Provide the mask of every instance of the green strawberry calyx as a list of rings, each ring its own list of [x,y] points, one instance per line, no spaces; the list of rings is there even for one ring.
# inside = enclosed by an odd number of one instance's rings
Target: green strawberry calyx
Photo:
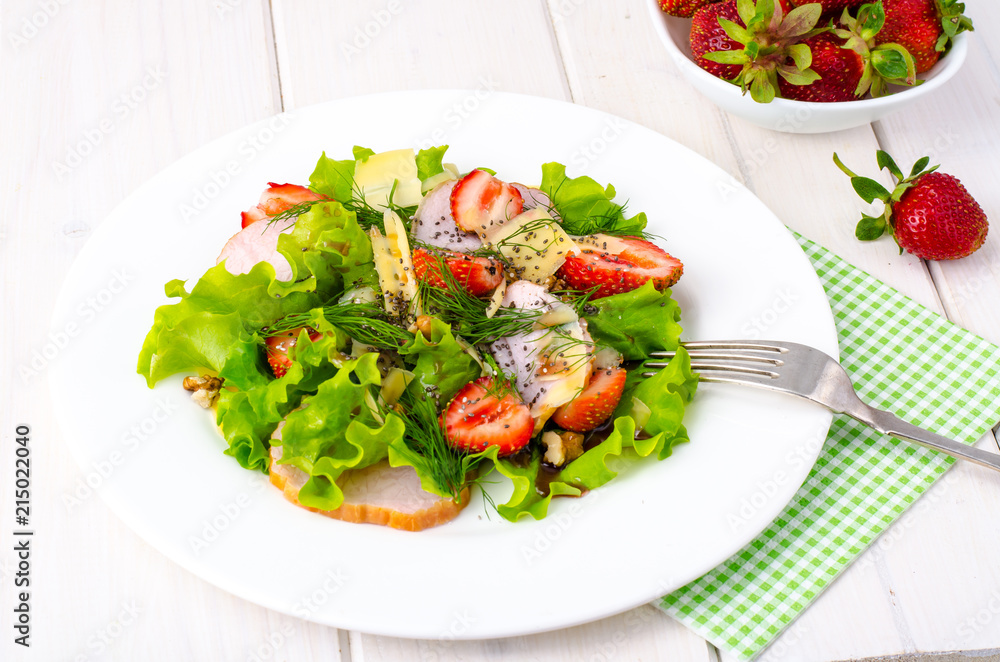
[[[884,212],[878,216],[863,215],[856,227],[855,235],[859,240],[866,241],[874,240],[887,233],[895,239],[895,224],[893,216],[893,207],[902,197],[905,192],[917,184],[921,177],[938,169],[938,165],[928,168],[930,161],[929,157],[923,157],[914,164],[909,174],[905,176],[891,156],[883,150],[877,150],[876,155],[880,170],[887,169],[896,182],[892,192],[873,179],[859,176],[852,171],[842,162],[837,154],[833,153],[833,159],[838,168],[850,177],[852,186],[862,199],[871,204],[877,199],[884,203]],[[899,253],[903,252],[902,245]]]
[[[745,27],[721,17],[717,20],[730,39],[744,46],[741,50],[716,51],[705,54],[703,58],[722,64],[740,65],[742,69],[738,75],[729,81],[740,86],[744,94],[750,92],[751,98],[760,103],[770,103],[777,94],[779,75],[793,85],[807,85],[819,79],[819,75],[811,69],[812,55],[809,48],[802,40],[827,28],[816,28],[822,11],[820,3],[805,4],[785,14],[780,3],[775,0],[737,0],[737,10]]]
[[[885,15],[882,0],[863,5],[858,9],[856,17],[852,17],[846,8],[839,21],[843,27],[833,29],[834,34],[845,41],[842,47],[854,51],[860,55],[864,63],[864,70],[855,92],[855,96],[860,98],[870,91],[873,97],[883,96],[889,92],[888,84],[912,86],[922,82],[916,79],[916,65],[914,59],[904,46],[896,43],[890,43],[875,45],[875,38],[885,24]]]
[[[965,3],[954,0],[936,0],[938,13],[941,18],[942,33],[935,45],[935,51],[944,52],[950,47],[952,41],[957,34],[964,31],[974,31],[972,19],[964,15]]]

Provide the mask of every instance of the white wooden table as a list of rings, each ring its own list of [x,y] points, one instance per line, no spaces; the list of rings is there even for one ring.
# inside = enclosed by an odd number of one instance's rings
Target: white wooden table
[[[905,112],[871,126],[829,135],[794,136],[764,131],[725,114],[697,95],[678,74],[657,41],[643,0],[408,0],[191,0],[155,1],[11,0],[0,3],[0,264],[3,294],[0,424],[0,660],[649,660],[704,661],[733,659],[649,606],[565,631],[501,640],[464,642],[416,642],[342,631],[283,616],[226,594],[172,564],[118,521],[99,498],[85,489],[85,472],[67,453],[50,409],[44,356],[32,363],[45,346],[52,305],[71,261],[106,215],[140,184],[176,159],[223,134],[263,118],[313,103],[374,92],[433,87],[496,89],[572,101],[630,119],[673,138],[714,161],[754,191],[784,222],[924,304],[997,344],[1000,337],[1000,226],[976,255],[956,263],[928,264],[898,253],[890,240],[862,245],[853,238],[853,223],[864,206],[830,163],[834,149],[856,169],[874,170],[874,150],[881,146],[908,163],[927,153],[966,184],[996,223],[1000,223],[1000,55],[992,34],[1000,28],[1000,4],[989,0],[967,0],[977,27],[967,65],[947,89]],[[1000,475],[961,463],[826,592],[764,655],[769,660],[836,660],[960,650],[995,660],[1000,643]],[[32,427],[33,475],[32,648],[14,646],[13,463],[15,426],[24,422]],[[980,442],[996,451],[995,435]]]

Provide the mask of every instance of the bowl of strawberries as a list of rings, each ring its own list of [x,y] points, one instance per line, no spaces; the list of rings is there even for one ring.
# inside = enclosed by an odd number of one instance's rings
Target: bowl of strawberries
[[[650,0],[654,24],[672,60],[695,89],[729,113],[766,128],[791,133],[816,133],[838,131],[871,123],[914,102],[946,84],[961,67],[968,53],[965,31],[972,31],[972,21],[963,15],[964,4],[953,0],[742,0]]]

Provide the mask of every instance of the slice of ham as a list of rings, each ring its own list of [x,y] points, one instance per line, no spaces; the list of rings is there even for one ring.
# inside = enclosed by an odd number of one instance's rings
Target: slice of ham
[[[292,271],[288,260],[277,251],[278,238],[282,234],[291,232],[295,225],[284,222],[268,224],[265,220],[255,222],[241,230],[228,240],[217,260],[217,264],[225,261],[226,270],[235,275],[248,273],[256,264],[267,261],[275,268],[275,278],[280,281],[287,281],[292,279]]]
[[[457,183],[456,179],[443,183],[431,190],[422,200],[415,215],[412,231],[415,239],[422,243],[458,252],[472,252],[482,247],[482,242],[476,234],[462,230],[456,225],[451,208],[451,193]]]
[[[302,505],[298,499],[299,492],[308,478],[307,474],[294,466],[278,464],[282,451],[281,446],[271,446],[270,482],[283,491],[286,499],[303,508],[339,520],[356,523],[370,523],[408,531],[418,531],[443,524],[454,519],[469,502],[469,490],[465,487],[458,502],[424,491],[413,467],[392,467],[384,460],[366,468],[347,471],[338,482],[344,494],[344,504],[336,510],[321,510]]]

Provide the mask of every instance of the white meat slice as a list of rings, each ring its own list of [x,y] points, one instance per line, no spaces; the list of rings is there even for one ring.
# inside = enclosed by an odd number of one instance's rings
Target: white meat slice
[[[548,210],[553,219],[560,219],[552,204],[551,200],[547,194],[538,188],[529,187],[519,183],[512,183],[512,185],[521,194],[523,202],[523,210],[527,211],[536,207]]]
[[[428,193],[422,200],[417,210],[412,228],[413,236],[417,241],[444,249],[461,252],[472,252],[482,247],[482,243],[477,235],[458,228],[452,215],[450,197],[458,180],[450,180],[439,185]]]
[[[288,260],[276,250],[279,236],[292,231],[294,224],[276,223],[269,224],[264,220],[255,222],[244,228],[228,240],[217,260],[217,264],[225,261],[226,270],[235,275],[249,273],[256,264],[266,261],[274,267],[276,280],[287,281],[292,279],[292,271]]]
[[[586,385],[591,373],[594,350],[593,342],[583,319],[576,319],[556,326],[537,329],[526,334],[502,338],[493,343],[491,350],[503,371],[514,375],[517,389],[536,422],[536,430],[540,428],[556,409],[576,397]],[[524,280],[509,284],[501,307],[550,312],[564,305],[541,286]]]
[[[325,511],[307,508],[323,515],[348,522],[377,524],[410,531],[418,531],[445,523],[455,518],[469,502],[469,488],[463,489],[460,500],[455,501],[424,491],[415,470],[411,466],[391,467],[386,459],[368,467],[348,471],[337,481],[344,495],[344,503],[337,510]],[[281,490],[289,501],[301,506],[297,496],[308,478],[307,474],[294,466],[279,464],[283,449],[279,446],[271,446],[270,481]],[[280,438],[280,428],[275,434]]]

